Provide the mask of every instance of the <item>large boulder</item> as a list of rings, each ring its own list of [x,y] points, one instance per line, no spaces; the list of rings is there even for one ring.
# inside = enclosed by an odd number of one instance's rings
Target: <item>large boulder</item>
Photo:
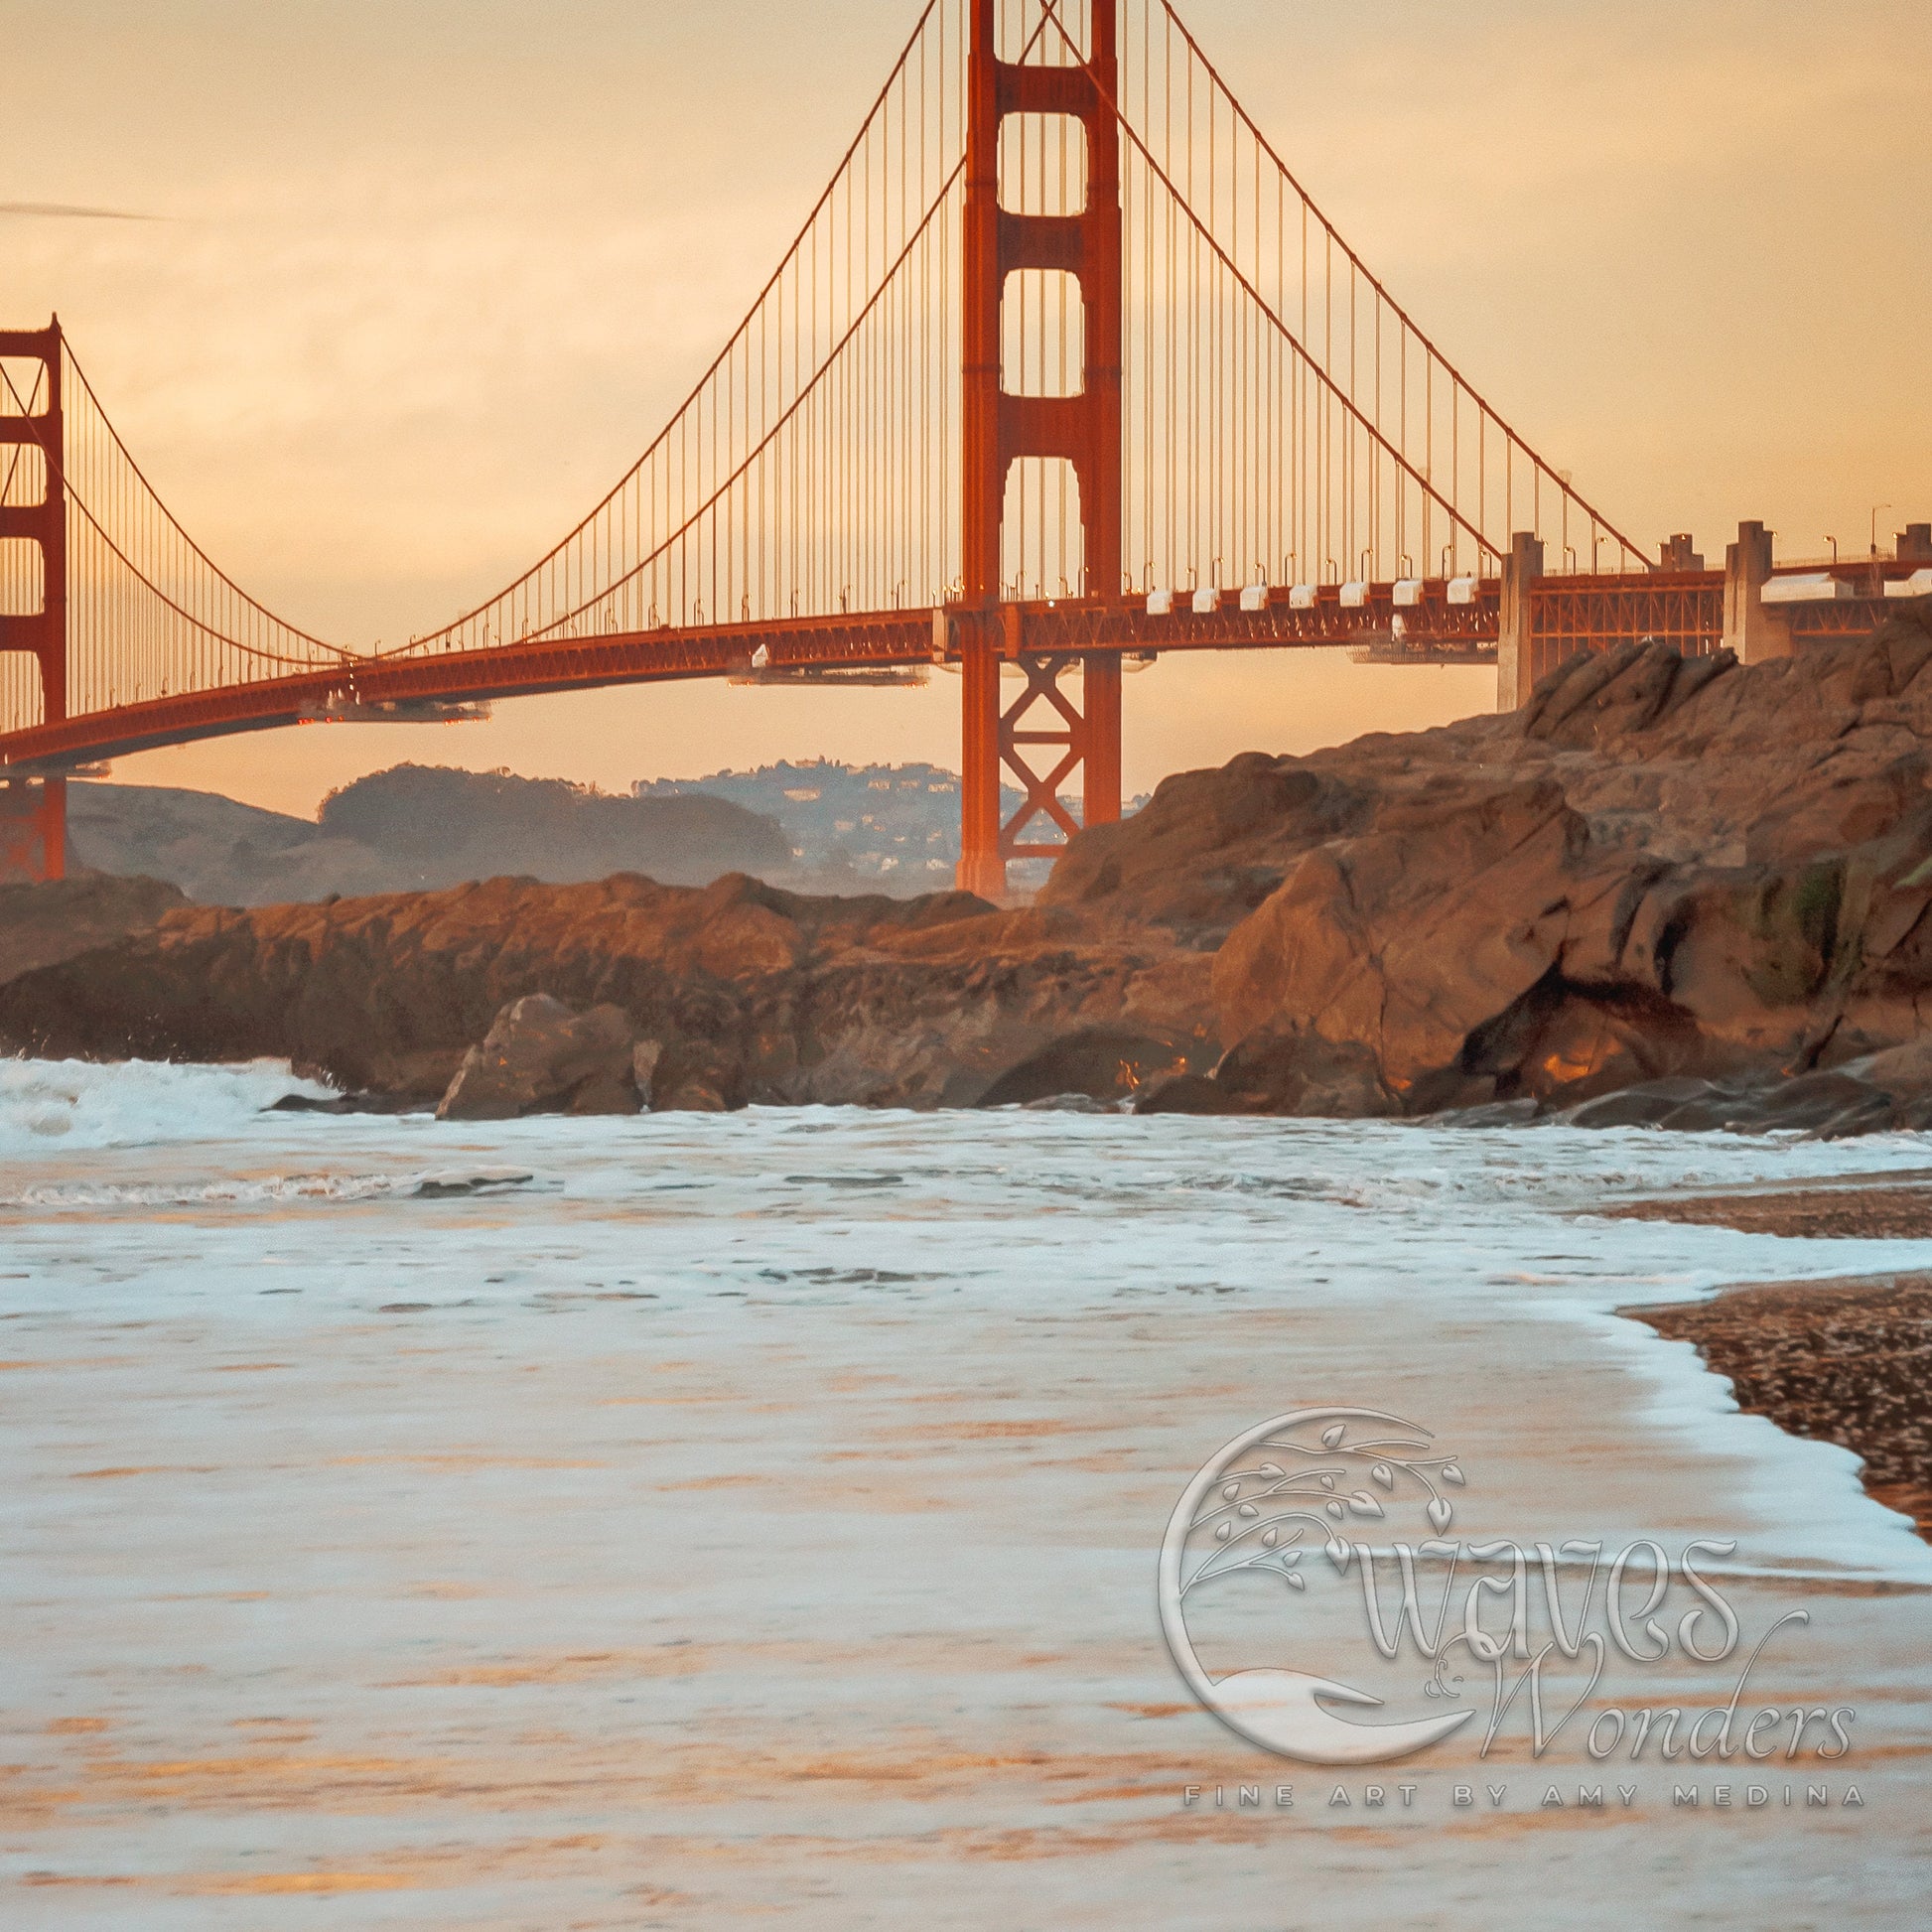
[[[1318,1032],[1290,1025],[1266,1025],[1255,1030],[1231,1048],[1214,1071],[1213,1082],[1225,1099],[1223,1108],[1202,1107],[1198,1110],[1299,1116],[1367,1118],[1397,1115],[1404,1109],[1375,1051],[1359,1041],[1330,1039]],[[1188,1111],[1171,1090],[1165,1105],[1149,1111]]]
[[[483,1043],[470,1049],[436,1110],[440,1120],[504,1121],[536,1114],[634,1115],[645,1105],[637,1080],[639,1046],[632,1024],[619,1008],[605,1005],[580,1014],[548,995],[537,994],[513,1002],[498,1014]],[[654,1066],[656,1054],[646,1051],[645,1066]]]
[[[1884,1114],[1885,1099],[1823,1081],[1786,1094],[1785,1085],[1917,1036],[1932,972],[1932,606],[1908,607],[1876,637],[1746,669],[1725,653],[1689,659],[1657,643],[1572,659],[1545,679],[1524,711],[1404,738],[1371,738],[1300,760],[1247,758],[1168,786],[1138,821],[1075,839],[1050,893],[1097,911],[1185,925],[1193,942],[1212,932],[1196,901],[1253,899],[1213,956],[1214,1026],[1230,1050],[1211,1078],[1173,1081],[1140,1103],[1152,1110],[1413,1113],[1492,1102],[1554,1113],[1615,1091],[1689,1081],[1710,1109],[1812,1128]]]
[[[1234,931],[1215,959],[1212,987],[1224,1036],[1236,1044],[1258,1031],[1304,1031],[1368,1049],[1392,1091],[1404,1093],[1423,1075],[1453,1062],[1471,1031],[1540,981],[1562,952],[1572,914],[1565,868],[1584,840],[1585,826],[1554,782],[1498,780],[1420,793],[1364,836],[1326,844],[1303,857],[1285,884]]]
[[[1072,840],[1039,896],[1039,904],[1052,906],[1131,905],[1138,919],[1171,929],[1189,944],[1208,951],[1220,945],[1234,925],[1278,888],[1298,854],[1364,821],[1369,796],[1340,773],[1319,770],[1300,761],[1248,752],[1218,769],[1184,772],[1164,779],[1146,806],[1127,821],[1093,827]]]

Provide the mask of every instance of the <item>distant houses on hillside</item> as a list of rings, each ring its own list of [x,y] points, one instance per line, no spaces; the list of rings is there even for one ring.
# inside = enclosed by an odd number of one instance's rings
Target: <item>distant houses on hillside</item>
[[[811,874],[852,874],[896,892],[933,889],[949,884],[959,855],[959,779],[956,773],[928,763],[852,765],[822,759],[805,762],[782,761],[748,771],[724,770],[702,778],[638,781],[632,788],[635,797],[709,795],[780,821],[791,841],[794,864]],[[1050,862],[1034,860],[1013,868],[1013,884],[1025,888],[1044,880]],[[1003,793],[1003,814],[1015,811],[1022,793],[1009,787]],[[1048,827],[1040,827],[1041,840],[1057,836]],[[1078,798],[1064,800],[1078,818]]]
[[[711,796],[778,820],[791,840],[793,862],[807,871],[849,871],[897,885],[912,880],[922,887],[949,882],[959,851],[959,780],[955,774],[927,763],[852,766],[821,759],[803,763],[784,761],[749,771],[724,770],[702,778],[641,780],[631,788],[635,797]]]

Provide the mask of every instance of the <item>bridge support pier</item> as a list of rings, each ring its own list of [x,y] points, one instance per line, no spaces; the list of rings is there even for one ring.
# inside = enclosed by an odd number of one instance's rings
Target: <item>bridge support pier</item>
[[[42,780],[0,779],[0,884],[38,883],[66,877],[67,779],[51,778]]]
[[[1083,823],[1087,826],[1118,821],[1122,803],[1122,660],[1120,652],[1090,652],[1083,659],[1083,690],[1085,733],[1082,743]]]
[[[1532,533],[1517,532],[1512,535],[1511,551],[1503,561],[1500,594],[1497,656],[1497,710],[1503,713],[1514,712],[1527,702],[1538,676],[1548,667],[1537,663],[1532,624],[1531,586],[1544,575],[1544,543]]]
[[[1763,588],[1772,575],[1772,536],[1759,521],[1739,522],[1737,541],[1726,548],[1724,611],[1724,643],[1745,664],[1792,656],[1793,644],[1789,623],[1764,606]]]

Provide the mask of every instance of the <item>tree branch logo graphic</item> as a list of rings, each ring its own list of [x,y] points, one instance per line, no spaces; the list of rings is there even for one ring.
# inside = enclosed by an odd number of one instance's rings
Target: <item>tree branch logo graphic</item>
[[[1308,1590],[1303,1560],[1315,1547],[1340,1577],[1356,1558],[1344,1532],[1388,1520],[1391,1510],[1420,1504],[1423,1517],[1438,1539],[1450,1527],[1455,1509],[1449,1493],[1466,1481],[1454,1457],[1434,1451],[1430,1432],[1386,1412],[1351,1408],[1299,1410],[1250,1429],[1228,1444],[1193,1476],[1170,1519],[1160,1555],[1159,1604],[1164,1636],[1180,1676],[1198,1701],[1240,1736],[1275,1754],[1310,1763],[1346,1765],[1387,1762],[1424,1749],[1463,1725],[1475,1712],[1465,1709],[1411,1722],[1360,1723],[1327,1707],[1381,1708],[1381,1698],[1334,1680],[1289,1668],[1251,1668],[1215,1680],[1200,1663],[1186,1621],[1190,1598],[1232,1576],[1258,1573],[1275,1577],[1296,1596]]]

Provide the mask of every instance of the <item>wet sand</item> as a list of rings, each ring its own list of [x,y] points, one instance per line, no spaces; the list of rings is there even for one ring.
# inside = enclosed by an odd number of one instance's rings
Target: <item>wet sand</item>
[[[1612,1311],[1632,1302],[1682,1302],[1741,1279],[1913,1268],[1912,1245],[1801,1246],[1716,1227],[1577,1218],[1605,1197],[1822,1186],[1888,1149],[1568,1133],[1480,1136],[1380,1126],[1031,1116],[758,1115],[520,1123],[453,1132],[429,1122],[256,1117],[231,1074],[78,1071],[71,1140],[98,1122],[141,1145],[52,1151],[53,1075],[20,1110],[39,1146],[0,1179],[0,1603],[10,1662],[0,1701],[0,1924],[59,1932],[369,1932],[651,1927],[1169,1932],[1612,1923],[1630,1896],[1668,1898],[1672,1924],[1826,1932],[1916,1923],[1932,1863],[1932,1550],[1859,1489],[1851,1452],[1739,1413],[1690,1349]],[[1744,1766],[1587,1752],[1580,1716],[1538,1757],[1520,1696],[1487,1755],[1477,1724],[1371,1780],[1260,1754],[1190,1701],[1163,1647],[1153,1587],[1162,1531],[1185,1481],[1237,1430],[1311,1401],[1349,1401],[1414,1419],[1467,1468],[1453,1521],[1471,1543],[1734,1543],[1722,1580],[1747,1648],[1777,1630],[1751,1681],[1767,1704],[1856,1711],[1848,1761],[1778,1758],[1753,1809]],[[1209,1621],[1226,1654],[1345,1673],[1405,1719],[1428,1714],[1432,1678],[1369,1643],[1356,1580],[1320,1565],[1304,1595],[1237,1590]],[[1739,1665],[1689,1659],[1657,1665],[1612,1650],[1603,1682],[1553,1663],[1550,1705],[1722,1707]],[[179,1114],[201,1092],[208,1126],[194,1144],[153,1138],[143,1109]],[[1413,1500],[1387,1518],[1391,1537],[1425,1522]]]

